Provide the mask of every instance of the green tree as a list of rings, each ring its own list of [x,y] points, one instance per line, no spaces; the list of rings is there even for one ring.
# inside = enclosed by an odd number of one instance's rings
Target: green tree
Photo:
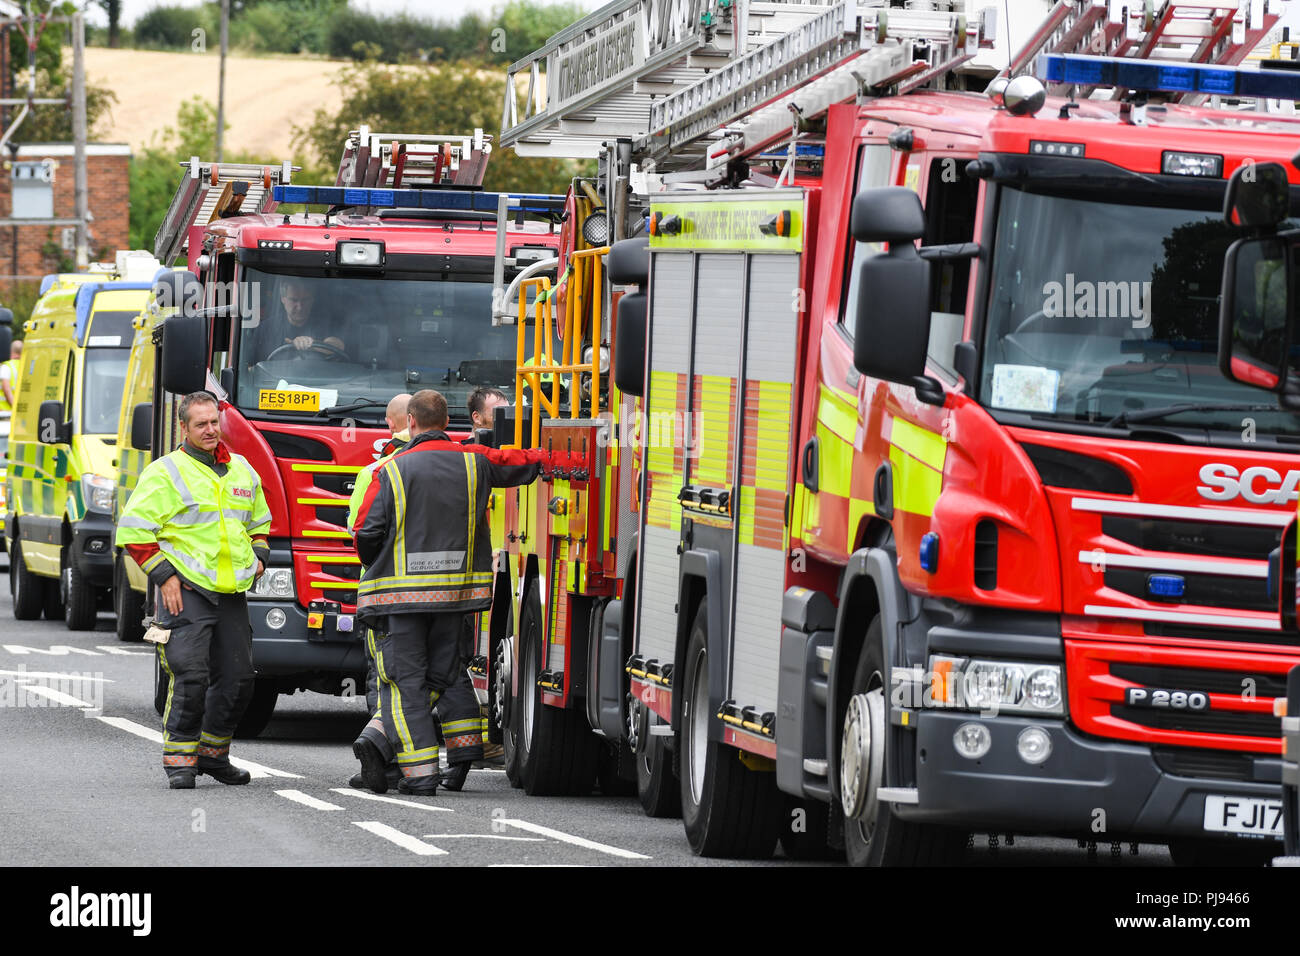
[[[112,48],[118,48],[120,41],[121,0],[94,0],[95,5],[104,10],[108,20],[108,45]]]
[[[37,72],[36,93],[37,98],[67,97],[67,106],[37,105],[30,110],[22,125],[14,132],[13,141],[21,143],[50,142],[65,142],[73,139],[71,101],[71,69],[66,68],[53,75],[43,69]],[[112,105],[117,102],[116,94],[108,88],[86,83],[87,130],[89,138],[94,138],[101,123],[110,113]]]
[[[587,11],[577,3],[570,2],[544,6],[522,0],[509,0],[489,26],[489,30],[498,26],[504,31],[505,51],[488,51],[495,61],[505,63],[513,62],[544,46],[548,39],[587,15]]]
[[[160,6],[149,10],[136,21],[134,31],[135,43],[138,48],[167,49],[190,49],[195,37],[194,30],[202,30],[215,46],[218,24],[211,4],[198,7]]]
[[[464,62],[416,69],[394,70],[373,63],[345,68],[334,82],[347,96],[338,110],[318,109],[306,127],[295,127],[294,144],[327,170],[336,170],[347,133],[365,123],[374,129],[435,133],[471,133],[477,127],[494,134],[499,127],[505,77],[476,63]],[[491,154],[484,186],[491,190],[531,192],[563,192],[574,175],[591,175],[589,164],[565,160],[520,157],[511,150],[496,148]]]

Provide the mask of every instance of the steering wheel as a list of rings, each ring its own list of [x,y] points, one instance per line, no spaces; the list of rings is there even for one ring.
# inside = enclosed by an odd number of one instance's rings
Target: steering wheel
[[[1032,327],[1037,324],[1040,324],[1050,317],[1041,309],[1029,315],[1018,324],[1009,334],[1015,335],[1032,331]]]
[[[270,361],[283,356],[284,353],[292,352],[296,358],[302,358],[303,351],[321,351],[327,359],[335,361],[349,361],[346,352],[324,341],[316,341],[306,350],[299,350],[291,342],[272,350],[262,361]]]

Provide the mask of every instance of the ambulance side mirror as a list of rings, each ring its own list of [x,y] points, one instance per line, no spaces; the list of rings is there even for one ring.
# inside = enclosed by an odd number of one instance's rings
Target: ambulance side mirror
[[[44,444],[69,444],[71,437],[71,422],[64,420],[64,407],[62,402],[58,400],[48,400],[42,402],[39,407],[38,418],[38,440]]]
[[[197,391],[206,388],[208,353],[208,324],[206,318],[200,313],[184,310],[178,314],[170,316],[163,323],[161,370],[161,383],[165,390],[181,396]]]
[[[1293,332],[1291,321],[1295,275],[1293,247],[1285,236],[1268,235],[1237,240],[1226,251],[1222,281],[1219,340],[1219,368],[1228,379],[1279,394],[1283,393],[1293,370],[1290,355]]]
[[[144,402],[133,406],[131,419],[130,442],[133,449],[140,451],[150,451],[152,443],[153,409],[151,403]]]

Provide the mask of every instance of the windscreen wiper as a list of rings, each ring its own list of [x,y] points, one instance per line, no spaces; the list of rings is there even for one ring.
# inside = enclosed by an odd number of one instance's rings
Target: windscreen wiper
[[[387,408],[388,402],[371,399],[361,399],[348,404],[332,406],[318,411],[315,417],[320,417],[345,413],[367,408]]]
[[[1188,411],[1277,411],[1278,407],[1274,404],[1216,403],[1197,404],[1193,403],[1186,403],[1125,411],[1116,415],[1106,422],[1103,427],[1112,427],[1152,420]]]

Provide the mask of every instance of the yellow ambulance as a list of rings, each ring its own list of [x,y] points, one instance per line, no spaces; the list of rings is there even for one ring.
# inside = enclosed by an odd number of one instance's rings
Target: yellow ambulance
[[[10,556],[10,582],[14,614],[17,619],[62,618],[72,630],[92,630],[101,603],[106,604],[113,577],[112,540],[118,425],[134,322],[150,298],[151,279],[159,264],[145,253],[119,254],[115,270],[46,277],[31,318],[25,325],[25,345],[9,444],[4,537]]]
[[[133,321],[133,335],[117,429],[116,450],[116,490],[113,515],[115,523],[145,467],[154,457],[151,450],[156,441],[162,455],[177,445],[174,408],[176,396],[164,393],[159,435],[154,434],[154,395],[155,367],[158,351],[155,335],[167,317],[176,313],[185,300],[201,303],[203,289],[196,276],[186,270],[162,268],[154,278],[153,290],[144,309]],[[122,548],[113,548],[113,606],[118,639],[125,641],[139,641],[143,638],[147,576]]]

